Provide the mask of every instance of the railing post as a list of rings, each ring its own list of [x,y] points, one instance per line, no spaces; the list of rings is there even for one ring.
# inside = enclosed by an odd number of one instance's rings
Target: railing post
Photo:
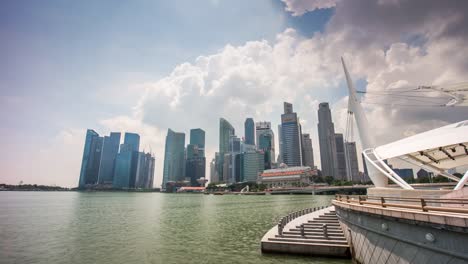
[[[281,237],[283,234],[283,227],[281,223],[279,223],[278,226],[278,233]]]
[[[346,202],[349,203],[349,197],[350,196],[346,195]]]
[[[381,206],[385,208],[386,207],[385,202],[385,201],[384,197],[381,197]]]
[[[425,213],[426,212],[429,210],[425,209],[426,205],[427,205],[425,200],[422,198],[421,199],[421,203],[422,209]]]
[[[301,234],[302,237],[306,237],[305,236],[304,224],[301,224],[300,228]]]
[[[359,204],[362,205],[362,198],[359,194],[358,198]]]

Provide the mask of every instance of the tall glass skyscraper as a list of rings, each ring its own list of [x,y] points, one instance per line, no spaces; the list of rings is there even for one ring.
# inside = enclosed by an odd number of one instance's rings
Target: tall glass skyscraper
[[[186,160],[186,166],[185,170],[186,172],[186,176],[190,181],[191,186],[199,186],[198,180],[201,178],[205,178],[206,164],[206,160],[204,151],[205,141],[205,131],[199,128],[195,129],[190,129],[190,143],[187,147]]]
[[[121,133],[115,132],[111,132],[109,136],[105,136],[103,142],[103,146],[102,150],[101,161],[99,171],[99,175],[98,180],[99,184],[112,184],[114,175],[114,170],[116,159],[119,149]]]
[[[184,180],[185,176],[185,138],[185,133],[179,133],[169,129],[166,137],[165,150],[162,187],[165,188],[167,182],[172,181],[180,181]]]
[[[337,169],[335,172],[335,178],[341,180],[345,180],[347,179],[346,174],[346,158],[344,142],[343,138],[343,134],[339,133],[335,134],[335,140],[337,163]]]
[[[85,188],[86,185],[93,184],[97,184],[101,158],[101,154],[103,139],[98,133],[91,129],[88,129],[86,135],[85,143],[80,174],[79,185],[79,189]]]
[[[314,166],[313,149],[312,145],[312,141],[310,137],[310,134],[302,134],[302,145],[303,165],[306,166],[311,167],[313,170]]]
[[[282,147],[282,151],[281,155],[283,162],[287,165],[291,167],[296,166],[302,166],[301,128],[300,125],[299,118],[297,117],[297,113],[293,112],[293,107],[291,103],[284,102],[284,114],[281,115],[281,125]]]
[[[225,160],[224,162],[225,154],[229,152],[229,145],[231,136],[235,135],[235,130],[231,124],[225,119],[224,118],[220,118],[219,129],[219,150],[218,155],[216,160],[216,164],[217,174],[219,178],[218,180],[221,182],[225,182],[229,179],[225,179],[224,176],[225,175],[224,170]]]
[[[256,125],[257,145],[257,149],[264,151],[265,165],[264,169],[271,169],[273,161],[275,163],[275,150],[274,133],[271,128],[271,122],[257,122]]]
[[[124,144],[126,144],[129,146],[130,146],[131,151],[139,151],[140,140],[140,136],[138,135],[139,134],[126,132],[124,138]]]
[[[245,144],[254,145],[255,145],[255,130],[254,132],[255,127],[254,120],[251,118],[247,118],[245,121],[244,125],[245,133]]]
[[[191,129],[190,132],[190,144],[198,146],[198,150],[200,153],[200,155],[204,157],[205,155],[205,131],[199,128],[195,128],[197,129]]]
[[[328,103],[324,102],[319,104],[318,115],[318,128],[320,151],[321,162],[322,176],[331,176],[336,177],[338,168],[337,164],[336,143],[334,125],[332,121],[331,112]]]

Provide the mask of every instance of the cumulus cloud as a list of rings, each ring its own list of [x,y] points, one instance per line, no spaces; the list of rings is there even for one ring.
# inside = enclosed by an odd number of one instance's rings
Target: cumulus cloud
[[[288,29],[278,35],[274,42],[262,40],[248,42],[239,46],[228,45],[214,54],[201,56],[191,62],[180,63],[169,75],[154,82],[144,84],[146,91],[135,107],[132,116],[118,117],[103,122],[109,127],[116,127],[119,123],[122,130],[139,129],[149,137],[159,137],[152,144],[158,158],[157,176],[161,178],[165,134],[168,127],[188,134],[190,128],[202,127],[207,133],[207,165],[218,147],[218,119],[223,116],[234,125],[238,136],[243,136],[243,123],[246,117],[252,117],[257,121],[271,121],[276,135],[283,101],[291,101],[303,121],[303,131],[312,135],[316,161],[319,166],[317,127],[317,106],[320,101],[331,101],[337,132],[345,133],[346,107],[345,87],[339,56],[345,57],[354,80],[366,80],[368,94],[362,98],[378,143],[383,144],[393,140],[452,122],[463,120],[468,116],[468,108],[412,107],[398,106],[398,99],[386,96],[374,97],[370,94],[403,87],[416,87],[422,84],[436,84],[464,81],[467,75],[468,48],[464,45],[466,24],[464,13],[468,11],[465,4],[457,5],[456,1],[355,1],[285,1],[287,10],[297,15],[319,8],[335,7],[335,14],[328,23],[325,31],[308,38],[301,36],[293,29]],[[419,102],[406,100],[406,103],[417,105]]]
[[[286,4],[286,9],[287,11],[292,13],[293,16],[300,16],[307,12],[313,11],[317,9],[324,9],[333,8],[336,4],[338,0],[280,0]]]

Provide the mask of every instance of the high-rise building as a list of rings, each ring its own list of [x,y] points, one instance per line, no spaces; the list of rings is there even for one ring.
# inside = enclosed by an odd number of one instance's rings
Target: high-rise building
[[[126,144],[131,147],[130,148],[131,151],[135,151],[138,152],[139,150],[140,140],[140,136],[138,135],[139,134],[126,132],[124,136],[124,144]]]
[[[190,144],[199,146],[198,147],[198,151],[200,152],[200,156],[205,157],[205,131],[199,128],[195,128],[197,129],[191,129],[190,132]]]
[[[168,128],[165,145],[165,152],[163,174],[163,180],[162,187],[165,188],[167,182],[174,181],[183,181],[185,178],[185,134],[176,132]]]
[[[210,163],[210,182],[213,183],[220,181],[218,179],[217,172],[216,174],[215,157]]]
[[[229,152],[229,144],[231,136],[235,135],[235,131],[233,127],[228,121],[223,118],[220,118],[219,129],[219,150],[218,155],[216,159],[216,166],[217,172],[219,179],[220,182],[225,182],[229,179],[224,178],[225,174],[223,170],[224,170],[225,165],[224,156],[225,158],[225,153]]]
[[[186,176],[190,181],[190,186],[198,186],[200,185],[198,181],[201,178],[205,178],[206,162],[205,154],[204,150],[205,144],[205,131],[199,129],[191,129],[190,134],[190,143],[187,147],[186,168],[185,166]]]
[[[331,112],[329,107],[329,103],[319,103],[318,116],[318,124],[319,144],[320,148],[321,168],[323,176],[336,176],[337,164],[336,145],[334,125],[332,121]]]
[[[281,125],[282,124],[278,125],[278,134],[279,148],[279,152],[277,160],[278,165],[279,165],[284,162],[283,161],[282,156],[281,156],[283,152],[283,147],[282,132],[281,134],[282,129]]]
[[[281,127],[282,149],[281,158],[282,156],[283,163],[291,167],[298,166],[302,166],[301,129],[299,119],[297,116],[297,113],[293,112],[292,104],[285,102],[284,105],[284,114],[281,115]]]
[[[313,152],[312,141],[310,137],[310,134],[302,134],[302,149],[303,165],[306,166],[310,167],[312,170],[314,167],[314,163]]]
[[[113,181],[115,164],[119,148],[120,143],[121,133],[117,132],[111,132],[109,136],[105,136],[103,140],[103,146],[102,150],[100,166],[99,170],[98,183],[101,184],[112,184]]]
[[[244,182],[256,182],[258,177],[259,173],[262,173],[264,169],[263,162],[264,164],[264,153],[261,151],[255,151],[253,152],[248,152],[242,153],[241,161],[242,163],[242,172],[241,174]]]
[[[271,122],[256,122],[257,145],[257,149],[264,151],[264,169],[271,169],[272,165],[275,161],[275,147],[274,134],[271,128]]]
[[[254,145],[255,145],[255,130],[254,132],[255,127],[254,120],[251,118],[247,118],[245,121],[244,125],[245,131],[245,144]]]
[[[359,173],[358,160],[357,151],[355,142],[345,142],[345,149],[347,157],[347,163],[348,161],[347,168],[347,179],[348,181],[359,182],[361,181]]]
[[[99,137],[98,133],[91,129],[88,129],[86,135],[84,149],[80,174],[79,184],[79,188],[85,188],[86,185],[92,185],[97,184],[98,180],[99,170],[101,158],[101,153],[103,142],[103,138]]]
[[[334,178],[336,179],[343,180],[347,180],[346,162],[345,149],[344,143],[343,134],[339,133],[336,133],[335,136],[336,156],[337,166],[337,170],[335,170],[335,173]]]
[[[120,151],[117,156],[115,165],[113,182],[112,184],[113,188],[133,188],[135,184],[136,173],[138,165],[138,152],[134,150],[134,145],[125,143],[120,145]]]
[[[138,158],[136,175],[135,184],[134,183],[135,188],[141,188],[145,189],[149,188],[153,188],[153,183],[155,164],[155,159],[150,153],[138,152]]]

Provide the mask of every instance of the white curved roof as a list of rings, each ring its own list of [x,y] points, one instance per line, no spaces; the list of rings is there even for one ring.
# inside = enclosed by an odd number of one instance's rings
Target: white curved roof
[[[425,164],[429,164],[442,169],[448,169],[468,164],[468,120],[452,124],[425,132],[406,138],[375,148],[376,154],[382,159],[387,159],[406,155],[416,159]]]

